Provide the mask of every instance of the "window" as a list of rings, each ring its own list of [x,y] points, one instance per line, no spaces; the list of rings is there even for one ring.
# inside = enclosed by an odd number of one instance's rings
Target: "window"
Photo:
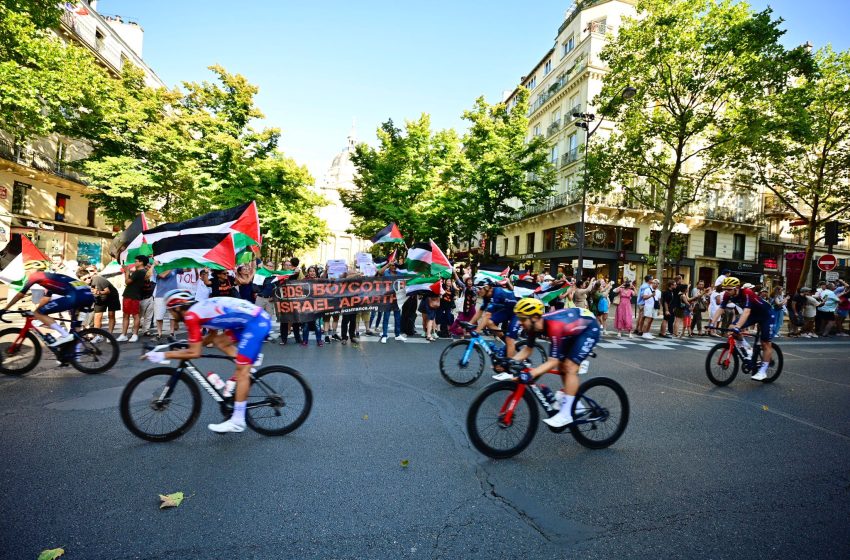
[[[688,246],[689,242],[689,234],[673,233],[670,235],[665,253],[670,262],[674,262],[687,257]],[[656,230],[650,232],[650,254],[657,254],[660,232]]]
[[[514,254],[518,254],[520,251],[519,242],[520,244],[520,237],[521,236],[518,235],[514,236]]]
[[[575,38],[572,34],[562,45],[562,57],[563,57],[570,53],[575,47]]]
[[[506,237],[505,236],[504,243],[504,247],[503,256],[508,254],[508,247],[509,239]]]
[[[732,258],[736,260],[744,260],[745,256],[746,237],[745,234],[739,234],[734,234],[733,247],[733,254]]]
[[[553,164],[557,164],[558,162],[558,147],[556,143],[550,150],[550,155],[551,163]]]
[[[622,250],[636,252],[636,242],[638,233],[638,229],[634,228],[621,228],[621,238],[620,249]]]
[[[604,18],[599,20],[594,21],[589,24],[588,29],[590,32],[595,33],[605,34],[607,31],[607,20]]]
[[[57,193],[56,197],[55,214],[55,221],[66,221],[67,202],[71,196],[61,193]]]
[[[62,140],[58,140],[56,148],[55,161],[57,166],[57,170],[61,169],[62,162],[64,162],[66,158],[67,146]]]
[[[533,129],[533,136],[536,137],[541,135],[541,133],[540,124],[536,124]]]
[[[533,232],[526,235],[526,253],[534,253],[535,249],[535,233]]]
[[[26,214],[28,209],[27,206],[27,191],[32,188],[32,186],[18,181],[15,181],[13,185],[13,190],[12,213],[17,214]]]
[[[555,246],[555,228],[551,228],[543,231],[543,251],[550,251],[554,250]]]
[[[551,59],[545,63],[544,68],[544,76],[549,74],[551,71],[552,67],[552,63]]]
[[[570,118],[574,118],[572,113],[580,113],[581,109],[579,97],[578,95],[571,97],[569,104],[569,110],[568,110]]]
[[[87,211],[87,226],[92,228],[96,227],[96,206],[91,202],[89,201]]]
[[[717,237],[717,231],[711,230],[705,230],[703,256],[712,257],[716,257]]]
[[[586,223],[586,247],[606,249],[616,249],[616,229],[614,226],[600,225]]]
[[[95,34],[95,46],[98,51],[102,52],[105,47],[105,37],[103,33],[100,29],[96,29]]]
[[[536,87],[536,75],[529,80],[529,81],[526,87],[527,87],[527,89],[531,90]]]

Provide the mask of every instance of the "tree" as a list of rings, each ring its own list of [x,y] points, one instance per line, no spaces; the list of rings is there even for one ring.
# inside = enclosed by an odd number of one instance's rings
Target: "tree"
[[[792,86],[769,96],[752,110],[760,125],[741,167],[744,171],[776,196],[780,204],[806,225],[806,256],[798,285],[790,288],[799,289],[808,279],[818,234],[825,222],[850,216],[850,129],[850,51],[836,53],[828,46],[817,51],[810,61],[813,65],[804,68],[790,79]]]
[[[376,149],[362,143],[356,147],[351,159],[357,170],[354,189],[340,192],[341,201],[353,214],[353,233],[364,238],[369,238],[390,222],[397,222],[408,244],[433,238],[437,243],[445,246],[456,228],[456,217],[450,210],[454,199],[452,186],[447,183],[451,176],[450,171],[461,157],[459,140],[453,129],[432,133],[429,116],[423,113],[418,120],[406,121],[404,131],[396,127],[391,119],[383,123],[377,132],[380,145]]]
[[[548,160],[548,145],[542,137],[535,137],[526,143],[528,124],[528,90],[521,86],[516,97],[517,104],[509,110],[505,103],[489,105],[482,96],[477,99],[472,109],[464,112],[463,118],[472,124],[463,138],[463,160],[456,163],[454,171],[461,187],[456,193],[455,204],[462,219],[461,235],[468,241],[477,233],[484,232],[489,243],[493,243],[497,236],[514,218],[518,204],[532,204],[540,201],[551,194],[551,189],[555,182],[555,172]]]
[[[622,186],[628,195],[660,215],[660,232],[657,257],[658,276],[662,276],[669,240],[677,218],[699,199],[701,189],[708,184],[730,185],[728,169],[740,154],[740,146],[752,133],[752,123],[738,117],[745,105],[759,99],[767,89],[783,87],[788,54],[777,42],[782,33],[769,9],[755,14],[744,2],[734,3],[730,0],[641,0],[637,6],[640,18],[624,22],[616,38],[606,45],[599,57],[610,67],[596,102],[621,123],[603,146],[594,146],[593,169],[587,188],[595,189],[612,181]],[[636,87],[636,96],[628,102],[620,94],[628,86]]]

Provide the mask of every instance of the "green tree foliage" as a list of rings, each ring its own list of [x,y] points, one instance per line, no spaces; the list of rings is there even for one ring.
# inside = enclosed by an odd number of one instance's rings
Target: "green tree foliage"
[[[491,243],[514,218],[517,206],[539,202],[549,195],[556,179],[555,171],[548,160],[549,146],[541,136],[526,141],[528,126],[528,90],[520,86],[514,107],[509,110],[505,103],[489,105],[482,96],[476,100],[472,109],[464,112],[463,118],[471,124],[463,139],[463,159],[455,170],[461,188],[458,192],[460,196],[455,207],[459,213],[458,220],[463,226],[461,234],[468,241],[476,232],[483,232]]]
[[[694,202],[700,199],[701,188],[711,183],[730,185],[729,167],[740,155],[740,146],[753,132],[749,119],[740,118],[746,105],[761,97],[767,89],[783,87],[788,61],[787,53],[777,42],[782,33],[769,9],[755,14],[746,3],[727,0],[640,0],[637,6],[641,18],[626,21],[615,38],[602,50],[601,57],[610,68],[597,103],[610,116],[619,120],[618,131],[602,146],[596,146],[591,161],[593,173],[587,188],[596,189],[613,181],[624,187],[628,195],[661,214],[657,262],[664,263],[666,250],[675,220]],[[628,102],[620,95],[628,85],[637,89],[637,95]]]
[[[446,183],[451,177],[450,172],[460,157],[460,144],[456,133],[451,130],[432,133],[428,114],[422,114],[419,119],[406,122],[404,131],[396,127],[392,120],[383,123],[377,132],[379,145],[376,149],[364,144],[357,145],[351,158],[358,172],[353,190],[340,192],[341,201],[353,213],[353,233],[368,239],[390,222],[397,223],[408,244],[433,238],[438,244],[445,244],[456,227],[455,217],[446,210],[453,203],[455,190]]]
[[[836,53],[828,46],[817,51],[789,80],[791,87],[777,91],[752,107],[752,114],[760,126],[756,130],[741,166],[747,175],[773,193],[783,207],[798,219],[806,222],[807,254],[798,286],[789,288],[800,288],[808,278],[815,246],[825,221],[850,218],[850,80],[850,51]]]

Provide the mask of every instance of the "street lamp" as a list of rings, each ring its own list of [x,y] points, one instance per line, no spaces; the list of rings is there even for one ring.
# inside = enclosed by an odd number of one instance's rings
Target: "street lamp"
[[[581,212],[578,236],[579,245],[578,264],[579,273],[576,280],[580,282],[583,273],[584,266],[585,228],[586,199],[588,168],[587,164],[588,154],[589,139],[597,130],[604,120],[604,114],[592,129],[588,125],[596,119],[596,114],[586,113],[573,113],[573,117],[581,121],[576,123],[576,127],[584,129],[586,133],[584,155],[584,178],[582,186],[582,197]],[[631,86],[626,86],[619,95],[623,100],[627,101],[634,97],[638,90]],[[610,103],[605,108],[610,107]]]

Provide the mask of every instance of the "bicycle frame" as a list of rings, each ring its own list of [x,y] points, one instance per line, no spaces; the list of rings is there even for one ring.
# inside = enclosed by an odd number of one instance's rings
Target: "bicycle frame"
[[[752,346],[752,356],[748,358],[735,337],[734,333],[730,333],[727,338],[727,350],[725,351],[719,356],[718,361],[724,368],[728,367],[733,352],[736,352],[745,364],[748,360],[757,360],[761,351],[760,345],[757,340],[755,342]],[[758,332],[756,335],[742,334],[742,336],[753,336],[758,339]]]
[[[25,322],[21,329],[19,334],[13,344],[9,347],[8,351],[16,351],[22,344],[28,332],[33,331],[45,345],[56,353],[56,349],[48,344],[44,334],[33,324],[35,317],[31,314],[22,314],[25,318]],[[72,319],[71,322],[71,333],[73,334],[76,328],[80,326],[82,322]]]
[[[554,415],[557,411],[554,407],[546,398],[543,392],[536,383],[526,384],[518,383],[516,388],[500,409],[500,416],[504,425],[511,425],[514,411],[517,405],[521,400],[526,390],[530,390],[540,405],[549,416]],[[573,425],[584,424],[601,420],[604,418],[590,417],[590,411],[601,410],[598,404],[587,396],[582,396],[582,398],[587,404],[587,410],[576,418],[574,418]],[[548,372],[554,374],[557,372]]]

